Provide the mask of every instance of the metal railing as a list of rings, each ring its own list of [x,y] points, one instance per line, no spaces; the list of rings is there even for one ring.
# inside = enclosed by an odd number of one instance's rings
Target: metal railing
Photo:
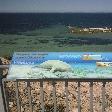
[[[54,108],[53,112],[57,112],[57,108],[56,95],[56,82],[59,82],[60,81],[65,83],[65,93],[66,97],[65,100],[66,106],[66,110],[64,111],[69,112],[69,106],[68,101],[69,103],[68,92],[68,83],[71,82],[77,82],[78,90],[77,100],[78,108],[78,112],[82,112],[81,109],[81,89],[80,91],[81,83],[84,82],[88,82],[89,84],[90,101],[89,106],[90,104],[90,112],[93,112],[94,108],[93,110],[93,86],[94,82],[101,82],[102,84],[102,103],[101,101],[102,107],[102,112],[105,112],[106,105],[105,104],[105,88],[106,82],[112,82],[112,79],[110,78],[106,79],[102,78],[74,78],[64,79],[58,78],[60,79],[52,78],[46,78],[44,79],[16,79],[15,84],[16,101],[17,103],[17,112],[21,112],[21,105],[19,96],[19,92],[18,83],[23,81],[27,83],[28,97],[29,104],[30,110],[30,112],[33,112],[33,106],[31,92],[31,82],[39,82],[40,84],[40,94],[41,92],[40,96],[41,112],[47,112],[45,111],[44,96],[43,83],[46,81],[50,81],[53,87],[53,110]],[[6,111],[6,112],[10,112],[9,109],[9,105],[7,93],[6,86],[6,84],[4,84],[8,81],[12,81],[11,80],[3,79],[2,81],[3,93],[4,97],[3,100],[4,98],[4,103]]]

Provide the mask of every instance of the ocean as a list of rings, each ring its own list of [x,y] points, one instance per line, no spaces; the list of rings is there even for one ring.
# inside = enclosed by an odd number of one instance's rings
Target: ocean
[[[58,25],[56,24],[63,25],[69,25],[83,27],[112,27],[112,13],[0,13],[0,33],[14,33],[27,31],[32,30],[39,28],[50,27],[48,26],[54,25]]]

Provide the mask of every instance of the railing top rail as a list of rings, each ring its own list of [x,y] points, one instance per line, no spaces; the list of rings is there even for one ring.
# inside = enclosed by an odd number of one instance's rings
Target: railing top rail
[[[4,77],[3,81],[15,81],[19,82],[23,81],[28,82],[29,81],[30,82],[43,81],[62,81],[75,82],[112,82],[112,78],[62,78],[64,79],[60,78],[49,78],[35,79],[19,79],[13,80],[5,78]]]
[[[64,79],[60,78],[44,78],[46,79],[43,78],[41,79],[15,79],[18,81],[31,81],[29,82],[34,81],[38,81],[36,80],[45,81],[68,81],[72,82],[76,81],[81,82],[92,82],[90,81],[97,82],[104,82],[102,81],[107,82],[112,82],[112,78],[62,78]]]
[[[0,65],[1,70],[2,69],[9,68],[9,65]]]

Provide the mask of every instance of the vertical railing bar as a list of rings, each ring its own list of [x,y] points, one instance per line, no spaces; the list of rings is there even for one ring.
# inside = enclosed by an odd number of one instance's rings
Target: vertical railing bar
[[[10,112],[9,111],[7,100],[6,93],[5,87],[6,89],[5,84],[5,79],[2,80],[3,88],[3,90],[5,102],[6,107],[5,105],[6,108],[6,112]]]
[[[15,85],[16,97],[17,102],[17,106],[18,112],[21,112],[21,110],[19,98],[19,92],[18,85],[18,81],[16,79]]]
[[[44,95],[43,84],[43,80],[40,80],[40,97],[41,109],[42,109],[41,112],[44,112]]]
[[[106,82],[105,81],[101,82],[103,83],[102,90],[102,112],[105,112],[105,86]]]
[[[68,101],[68,80],[65,80],[65,87],[66,99],[66,112],[69,112],[69,108]]]
[[[78,81],[78,112],[81,112],[81,106],[79,105],[81,105],[80,92],[80,81]]]
[[[52,84],[53,82],[53,96],[54,108],[54,112],[56,112],[56,88],[55,84],[56,84],[53,80]]]
[[[90,85],[90,112],[93,112],[93,82],[91,80]]]
[[[33,112],[32,104],[31,91],[30,81],[27,81],[28,94],[29,101],[30,111],[31,112]]]

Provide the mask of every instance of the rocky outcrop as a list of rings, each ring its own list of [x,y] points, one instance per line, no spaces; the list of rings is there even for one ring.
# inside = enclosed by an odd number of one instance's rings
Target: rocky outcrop
[[[58,60],[49,60],[47,61],[46,61],[41,64],[40,63],[40,67],[47,69],[50,69],[51,72],[56,72],[57,71],[62,72],[66,72],[70,71],[68,72],[72,71],[72,67],[68,64],[65,62]]]
[[[7,58],[0,57],[0,65],[9,65],[10,64],[10,60],[6,57]],[[3,69],[4,68],[0,69],[0,75],[3,75],[1,76],[6,77],[8,73],[8,69],[5,68]]]

